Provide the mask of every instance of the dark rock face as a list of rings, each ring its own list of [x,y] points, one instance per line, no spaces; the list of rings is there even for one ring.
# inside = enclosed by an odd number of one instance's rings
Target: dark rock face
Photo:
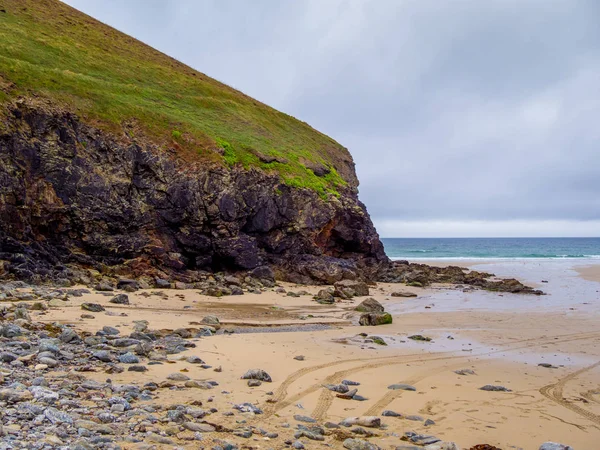
[[[0,276],[40,281],[72,278],[75,268],[90,268],[133,278],[144,274],[165,278],[192,279],[194,271],[209,270],[244,271],[267,265],[273,268],[277,278],[298,282],[334,283],[343,279],[373,278],[389,261],[363,204],[357,198],[357,186],[351,185],[337,198],[324,201],[313,191],[293,188],[281,183],[280,179],[257,169],[225,168],[216,165],[184,162],[168,151],[151,145],[109,135],[83,123],[75,116],[28,100],[12,105],[0,129]]]

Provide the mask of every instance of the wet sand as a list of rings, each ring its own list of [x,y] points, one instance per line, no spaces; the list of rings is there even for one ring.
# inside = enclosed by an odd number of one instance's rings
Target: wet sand
[[[599,264],[580,267],[575,268],[583,279],[600,283],[600,262]]]
[[[421,422],[384,416],[385,430],[374,430],[377,436],[369,439],[385,449],[403,444],[399,437],[406,431],[424,432],[458,444],[463,448],[485,443],[504,448],[536,449],[545,441],[563,442],[579,449],[592,449],[600,437],[600,303],[596,285],[579,277],[571,266],[492,266],[488,269],[504,276],[517,269],[533,282],[549,274],[549,283],[542,285],[549,294],[543,297],[463,291],[440,286],[429,289],[410,288],[419,298],[392,298],[389,293],[405,286],[378,284],[370,293],[394,314],[394,324],[377,327],[358,327],[353,309],[363,298],[327,305],[317,305],[308,294],[297,299],[275,291],[216,299],[185,290],[148,290],[129,294],[132,306],[116,306],[107,302],[111,297],[96,293],[70,299],[67,306],[34,315],[34,320],[67,322],[92,333],[105,325],[118,326],[123,336],[132,330],[132,320],[148,320],[152,329],[193,328],[207,314],[219,315],[224,329],[244,331],[193,340],[198,347],[171,357],[168,364],[150,366],[147,373],[125,372],[109,376],[117,383],[161,382],[170,373],[182,370],[193,379],[218,381],[219,387],[210,391],[194,390],[172,391],[160,401],[172,403],[199,400],[222,411],[229,411],[234,403],[247,402],[258,404],[266,414],[246,418],[249,424],[268,427],[282,436],[263,445],[278,448],[294,433],[283,424],[295,425],[294,414],[308,415],[322,422],[338,422],[349,416],[378,415],[387,409],[408,415],[421,415]],[[340,399],[321,385],[341,382],[343,378],[360,382],[359,393],[368,399],[362,402]],[[250,368],[264,368],[274,380],[252,389],[239,377]],[[94,320],[80,318],[82,301],[103,303],[108,312],[94,314]],[[222,372],[198,368],[179,359],[195,354],[214,367],[222,367]],[[230,427],[240,418],[217,415],[211,416],[211,421]],[[412,384],[417,392],[388,390],[387,386],[394,383]],[[488,392],[478,389],[487,384],[506,386],[512,392]],[[317,287],[300,287],[282,283],[286,290],[317,292]],[[416,333],[432,338],[431,342],[417,342],[407,338]],[[472,369],[476,375],[457,375],[454,370]],[[377,345],[369,336],[380,336],[388,345]],[[89,377],[104,381],[106,374],[91,373]],[[331,440],[332,447],[341,449],[341,441]],[[309,449],[321,445],[304,439]],[[424,427],[424,419],[432,419],[436,424]],[[552,364],[554,368],[540,367],[540,363]],[[293,359],[303,354],[304,362]]]

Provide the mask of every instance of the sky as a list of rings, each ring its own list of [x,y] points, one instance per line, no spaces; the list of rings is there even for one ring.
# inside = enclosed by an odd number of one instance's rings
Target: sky
[[[555,236],[600,236],[600,3],[596,0],[251,0],[66,0],[68,4],[257,99],[306,122],[345,145],[353,155],[360,183],[360,195],[382,237]]]

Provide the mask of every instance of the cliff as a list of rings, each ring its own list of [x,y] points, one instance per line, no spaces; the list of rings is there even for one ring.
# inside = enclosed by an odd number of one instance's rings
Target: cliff
[[[358,183],[350,154],[344,147],[305,124],[250,98],[55,0],[2,0],[0,18],[0,276],[39,281],[63,279],[77,281],[87,269],[122,276],[151,276],[193,280],[203,271],[247,271],[269,265],[279,279],[301,282],[330,283],[345,278],[372,278],[389,263],[365,207],[358,199]]]

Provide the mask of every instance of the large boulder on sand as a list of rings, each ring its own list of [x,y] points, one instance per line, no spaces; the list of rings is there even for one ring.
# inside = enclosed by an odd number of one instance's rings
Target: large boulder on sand
[[[388,324],[392,324],[392,316],[388,313],[366,313],[362,314],[359,320],[359,324],[362,326],[375,326]]]
[[[358,305],[355,309],[355,311],[363,312],[368,313],[384,313],[384,308],[382,304],[373,298],[367,298]]]
[[[368,285],[364,282],[355,280],[346,280],[348,279],[339,281],[334,284],[335,291],[334,292],[334,296],[344,298],[351,298],[357,296],[369,296],[369,289]]]

